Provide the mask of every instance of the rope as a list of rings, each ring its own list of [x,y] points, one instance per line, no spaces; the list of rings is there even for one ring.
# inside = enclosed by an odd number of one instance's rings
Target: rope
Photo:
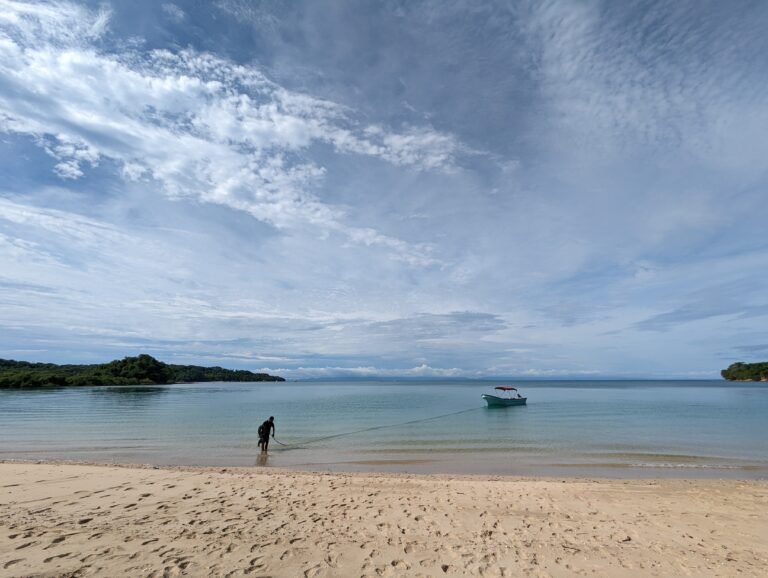
[[[480,410],[483,407],[474,407],[476,408],[467,409],[440,415],[392,424],[380,425],[342,433],[335,434],[314,438],[293,444],[285,444],[273,438],[275,442],[289,449],[303,449],[303,446],[321,441],[343,437],[378,430],[409,425],[426,422]]]

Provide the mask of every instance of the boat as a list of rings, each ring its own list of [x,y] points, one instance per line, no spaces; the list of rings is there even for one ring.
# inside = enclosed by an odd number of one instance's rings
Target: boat
[[[517,388],[509,386],[498,386],[494,389],[506,393],[506,396],[500,396],[488,394],[482,394],[482,398],[486,401],[488,407],[498,407],[513,406],[526,405],[527,397],[521,397],[518,392]],[[512,397],[512,392],[516,392],[516,396]]]

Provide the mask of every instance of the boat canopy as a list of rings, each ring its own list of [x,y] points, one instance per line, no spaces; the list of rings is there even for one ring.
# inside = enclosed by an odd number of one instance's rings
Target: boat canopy
[[[497,390],[508,391],[517,391],[517,388],[508,386],[498,386],[494,388]]]

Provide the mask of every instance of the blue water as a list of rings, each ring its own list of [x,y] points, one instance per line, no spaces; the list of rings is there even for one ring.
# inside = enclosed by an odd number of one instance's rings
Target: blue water
[[[0,459],[53,459],[181,465],[281,466],[307,469],[560,475],[768,477],[768,387],[758,384],[730,384],[720,381],[576,381],[518,383],[529,400],[527,406],[487,409],[479,396],[497,384],[489,382],[412,382],[218,383],[136,387],[91,387],[32,390],[0,390]],[[259,455],[256,427],[271,414],[276,417],[278,443],[273,440],[268,456]]]

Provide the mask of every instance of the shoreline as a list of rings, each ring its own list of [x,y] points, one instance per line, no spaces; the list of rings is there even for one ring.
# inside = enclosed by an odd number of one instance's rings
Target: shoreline
[[[337,469],[333,466],[359,465],[364,466],[382,464],[411,465],[425,460],[357,460],[312,464],[306,466],[248,465],[217,465],[165,464],[88,460],[60,459],[0,458],[0,466],[28,466],[75,467],[151,471],[185,472],[196,474],[219,473],[232,473],[259,476],[279,475],[302,476],[342,476],[382,478],[408,478],[428,480],[435,479],[439,480],[513,482],[531,482],[590,483],[633,483],[673,482],[686,483],[711,483],[724,482],[728,483],[763,484],[768,488],[768,478],[758,478],[733,476],[719,477],[710,475],[698,476],[614,476],[595,474],[534,473],[530,474],[470,472],[426,472],[397,470]],[[598,464],[602,468],[617,470],[632,470],[631,466],[612,464]],[[553,466],[568,468],[574,464],[553,464]],[[733,469],[735,474],[748,468]]]
[[[520,477],[475,475],[308,472],[278,468],[208,468],[46,463],[4,460],[0,464],[0,573],[4,576],[266,576],[486,576],[676,576],[681,575],[762,576],[768,573],[768,521],[761,513],[768,509],[768,481],[703,479],[604,479]]]
[[[634,456],[635,461],[610,461],[610,455],[595,456],[593,460],[573,459],[568,462],[568,456],[511,456],[503,451],[495,454],[460,452],[461,458],[457,458],[456,452],[400,452],[396,451],[352,453],[314,450],[307,453],[291,452],[292,458],[285,459],[286,451],[278,448],[266,454],[255,452],[249,462],[213,461],[193,463],[185,459],[178,461],[168,460],[144,461],[119,458],[98,459],[36,457],[22,453],[0,458],[0,463],[104,466],[202,471],[222,469],[241,469],[245,471],[282,471],[286,472],[384,474],[525,479],[548,479],[552,478],[644,480],[655,479],[722,479],[764,481],[768,480],[768,463],[707,458],[698,459],[694,456],[680,456],[641,454]]]

